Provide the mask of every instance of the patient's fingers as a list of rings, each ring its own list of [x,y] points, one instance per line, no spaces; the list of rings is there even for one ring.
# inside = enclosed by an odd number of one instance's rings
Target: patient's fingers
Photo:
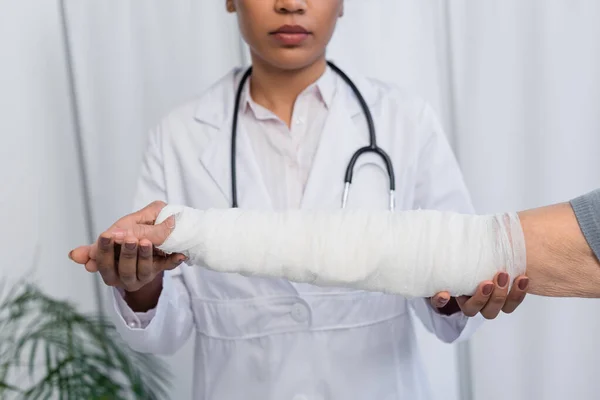
[[[88,272],[93,273],[98,272],[98,268],[97,265],[96,260],[91,259],[85,264],[85,268]]]
[[[164,243],[169,236],[173,230],[175,226],[175,218],[171,216],[161,223],[157,225],[137,224],[132,227],[132,231],[128,233],[131,234],[139,239],[148,239],[153,245],[158,246]]]
[[[91,246],[87,245],[83,246],[80,246],[72,250],[71,251],[68,255],[71,260],[79,264],[84,264],[88,262],[90,258],[90,254]]]

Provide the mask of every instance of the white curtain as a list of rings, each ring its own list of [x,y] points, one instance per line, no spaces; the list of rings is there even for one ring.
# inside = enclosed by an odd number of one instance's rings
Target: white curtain
[[[231,68],[247,60],[237,32],[235,17],[224,12],[224,1],[181,0],[176,2],[119,0],[87,1],[0,0],[0,133],[3,140],[1,164],[3,186],[0,218],[9,228],[1,233],[3,255],[2,276],[24,274],[40,248],[35,278],[51,293],[77,302],[88,311],[94,308],[93,279],[65,258],[69,248],[86,240],[89,229],[95,235],[129,209],[147,132],[169,109],[196,95]],[[350,65],[369,75],[399,84],[429,100],[441,115],[466,176],[479,212],[524,208],[566,199],[600,185],[600,115],[597,111],[600,98],[600,4],[595,0],[504,0],[500,1],[382,0],[375,2],[348,0],[328,56],[341,66]],[[487,324],[471,343],[471,376],[459,375],[457,346],[444,346],[418,327],[420,345],[436,399],[457,400],[532,399],[596,399],[600,384],[596,382],[594,360],[600,317],[596,317],[597,301],[544,300],[530,297],[516,314]],[[193,341],[168,360],[175,376],[171,399],[190,398]],[[91,225],[87,225],[77,153],[77,134],[83,135],[84,159],[91,196]],[[471,391],[458,387],[472,378]],[[67,41],[63,36],[63,17],[66,21]]]
[[[88,166],[94,216],[98,229],[107,228],[108,224],[131,210],[131,201],[148,130],[154,127],[167,112],[181,103],[201,93],[203,89],[240,62],[241,54],[235,19],[224,11],[224,3],[213,1],[181,0],[177,2],[117,0],[87,1],[64,0],[65,4],[75,85]]]
[[[447,33],[451,40],[454,125],[457,152],[478,210],[484,212],[526,208],[566,200],[600,186],[600,3],[596,0],[522,0],[480,1],[459,0],[452,2],[449,12],[450,28]],[[474,396],[476,400],[533,399],[556,400],[570,399],[589,400],[600,398],[600,383],[596,358],[600,352],[600,326],[599,301],[545,299],[530,297],[515,314],[487,324],[472,341]]]
[[[91,276],[75,266],[67,259],[68,249],[87,237],[75,140],[75,135],[59,9],[57,1],[0,0],[0,136],[2,140],[0,147],[0,219],[3,225],[0,235],[0,290],[5,294],[11,286],[22,279],[35,283],[51,295],[76,301],[83,311],[93,311],[96,305]]]

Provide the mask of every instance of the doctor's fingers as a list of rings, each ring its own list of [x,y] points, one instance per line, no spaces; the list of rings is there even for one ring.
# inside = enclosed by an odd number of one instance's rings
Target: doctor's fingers
[[[135,289],[138,283],[137,274],[138,252],[138,242],[137,238],[131,236],[127,236],[121,245],[117,244],[115,247],[116,254],[118,258],[117,267],[119,279],[126,289]]]
[[[121,246],[117,266],[118,273],[121,284],[127,290],[134,291],[153,281],[157,274],[165,270],[171,270],[177,267],[184,261],[185,257],[180,254],[174,254],[167,256],[160,252],[153,253],[153,247],[151,242],[147,239],[142,239],[138,242],[137,238],[133,236],[127,236]]]
[[[113,237],[108,233],[102,233],[97,241],[98,247],[96,257],[96,267],[106,285],[111,286],[116,286],[120,283],[115,266],[115,243]]]
[[[146,239],[141,239],[139,243],[137,258],[137,268],[136,272],[137,280],[140,284],[144,285],[150,282],[155,278],[156,272],[154,267],[153,252],[153,247],[151,242]]]
[[[529,278],[523,275],[516,278],[514,282],[512,287],[509,293],[505,304],[502,310],[505,313],[509,314],[515,311],[517,307],[521,304],[526,296],[529,283]]]
[[[182,254],[178,253],[168,255],[160,256],[154,258],[158,258],[154,263],[155,271],[160,272],[168,270],[172,270],[176,268],[186,261],[186,257]]]
[[[152,243],[147,239],[139,240],[137,264],[137,283],[142,286],[153,281],[156,276],[166,270],[172,270],[181,264],[185,258],[183,255],[179,254],[166,255],[160,251],[153,251]]]
[[[437,309],[440,309],[446,306],[450,300],[451,297],[449,292],[440,292],[435,295],[429,299],[432,306]]]
[[[457,302],[462,311],[465,315],[469,317],[473,317],[479,313],[485,306],[488,302],[494,290],[495,284],[493,281],[483,281],[478,287],[476,293],[472,297],[466,296],[462,296],[457,298]]]
[[[487,319],[493,319],[497,317],[502,310],[506,302],[508,293],[509,275],[505,272],[497,273],[494,279],[495,287],[493,291],[491,296],[486,304],[481,311],[482,316]]]

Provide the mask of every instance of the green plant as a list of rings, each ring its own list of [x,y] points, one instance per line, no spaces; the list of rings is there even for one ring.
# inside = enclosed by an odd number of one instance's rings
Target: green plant
[[[22,284],[12,289],[0,304],[0,399],[80,399],[84,400],[103,399],[111,400],[130,399],[167,399],[166,391],[170,375],[162,362],[154,357],[134,352],[122,341],[111,323],[99,317],[80,313],[71,303],[50,298],[32,284]]]

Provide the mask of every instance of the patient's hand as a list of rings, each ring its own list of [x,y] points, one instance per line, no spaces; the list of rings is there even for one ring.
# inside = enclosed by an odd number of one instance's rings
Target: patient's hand
[[[133,292],[154,281],[156,277],[164,271],[174,269],[184,261],[186,257],[181,254],[166,255],[155,248],[166,240],[174,227],[175,222],[173,217],[169,217],[162,224],[154,225],[155,220],[166,203],[157,201],[138,211],[120,219],[101,235],[94,244],[76,248],[69,253],[69,257],[77,263],[85,265],[86,271],[100,273],[106,285],[122,288],[129,292]]]

